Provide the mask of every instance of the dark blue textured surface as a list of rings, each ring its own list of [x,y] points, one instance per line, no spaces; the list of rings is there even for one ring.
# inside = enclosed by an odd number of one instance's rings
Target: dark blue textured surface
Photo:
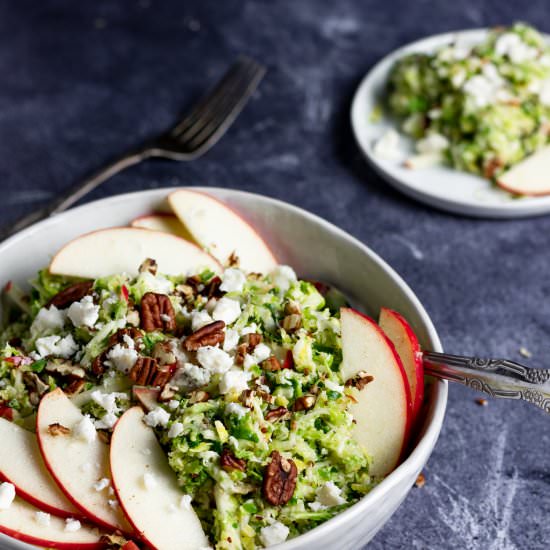
[[[547,365],[550,348],[549,217],[518,221],[494,222],[463,219],[433,211],[396,194],[365,166],[353,143],[348,122],[350,97],[363,74],[382,55],[411,40],[442,31],[507,23],[522,18],[550,32],[550,14],[547,1],[491,1],[317,0],[261,1],[239,0],[89,2],[1,0],[0,5],[0,177],[4,223],[32,209],[128,147],[164,128],[226,69],[237,55],[244,52],[265,63],[269,70],[259,92],[227,136],[205,157],[190,164],[151,161],[117,176],[88,198],[167,185],[214,185],[244,189],[287,200],[327,218],[369,244],[404,276],[430,311],[448,352],[500,356],[518,360],[521,345],[533,352],[532,365]],[[451,387],[448,415],[440,440],[426,471],[426,487],[413,490],[398,512],[368,547],[379,550],[392,548],[540,549],[550,544],[550,417],[523,403],[491,402],[484,409],[474,403],[475,395],[462,387]]]

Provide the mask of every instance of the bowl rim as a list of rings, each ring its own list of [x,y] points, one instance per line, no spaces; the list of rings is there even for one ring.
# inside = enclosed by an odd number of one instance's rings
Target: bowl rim
[[[170,193],[180,188],[209,193],[218,198],[226,196],[242,197],[274,204],[312,222],[321,226],[327,231],[351,243],[374,262],[401,289],[413,306],[425,327],[430,345],[434,351],[442,351],[442,346],[434,325],[424,307],[416,295],[405,281],[384,259],[357,238],[332,223],[309,211],[279,199],[251,192],[219,187],[189,186],[177,186],[130,192],[111,196],[88,202],[36,223],[10,237],[0,244],[0,256],[8,248],[40,231],[47,231],[48,226],[59,222],[69,215],[114,203],[123,202],[138,196],[151,200],[163,200]],[[364,513],[366,509],[379,503],[386,493],[409,477],[415,475],[426,463],[436,443],[441,430],[446,409],[448,392],[448,382],[436,379],[432,385],[432,396],[429,411],[425,414],[429,417],[414,447],[400,465],[367,494],[351,507],[309,531],[276,546],[282,550],[291,550],[298,545],[313,543],[337,527],[339,523],[344,523]],[[0,534],[0,538],[14,543],[14,547],[30,548],[34,547],[7,535]]]

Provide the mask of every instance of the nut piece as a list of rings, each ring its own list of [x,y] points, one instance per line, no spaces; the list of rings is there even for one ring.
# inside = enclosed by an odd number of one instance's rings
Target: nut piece
[[[139,273],[143,273],[148,272],[153,275],[156,275],[158,270],[158,265],[157,263],[154,259],[148,258],[143,261],[139,268]]]
[[[246,469],[246,460],[237,458],[231,451],[226,448],[225,447],[222,451],[220,459],[221,463],[221,467],[226,471],[237,470],[244,472]]]
[[[315,404],[316,400],[315,396],[311,395],[308,395],[297,398],[294,403],[293,410],[298,411],[308,410],[312,408]]]
[[[36,373],[28,372],[23,373],[23,380],[26,386],[34,390],[38,393],[39,397],[48,392],[50,388],[48,384],[44,383]]]
[[[70,361],[61,359],[55,359],[48,361],[45,367],[45,371],[64,376],[68,376],[81,379],[85,379],[86,372],[83,368],[79,366],[74,364]]]
[[[353,377],[349,379],[345,382],[345,386],[350,387],[354,387],[359,390],[361,390],[368,384],[374,380],[374,377],[370,375],[363,371],[360,371]]]
[[[64,389],[65,394],[72,396],[79,394],[84,390],[86,383],[85,381],[81,379],[76,379],[78,380],[74,380],[67,385]]]
[[[68,435],[72,432],[71,431],[70,429],[58,423],[53,423],[48,426],[48,433],[52,436]]]
[[[156,360],[150,357],[139,357],[129,373],[129,378],[137,385],[150,385],[149,381],[154,378],[159,365]]]
[[[301,315],[294,313],[286,316],[283,320],[282,325],[283,329],[287,332],[294,332],[300,329],[302,322]]]
[[[281,406],[277,408],[269,411],[265,414],[265,420],[271,422],[275,422],[286,417],[290,415],[290,412],[285,407]]]
[[[204,346],[214,346],[218,344],[223,344],[225,337],[224,329],[226,324],[222,321],[216,321],[199,329],[185,339],[183,343],[184,349],[188,351],[195,351]]]
[[[110,348],[111,347],[117,344],[125,344],[124,336],[127,336],[136,342],[136,347],[140,347],[141,343],[143,339],[143,335],[141,331],[136,328],[132,327],[130,328],[124,328],[120,329],[110,337],[108,344]]]
[[[73,303],[81,300],[85,296],[89,294],[93,287],[93,281],[86,281],[78,283],[72,285],[60,292],[49,301],[46,307],[54,306],[60,309],[64,309]]]
[[[262,335],[257,333],[249,333],[244,336],[243,341],[243,342],[247,344],[247,351],[248,353],[252,353],[257,345],[259,345],[262,341]]]
[[[298,472],[295,463],[290,459],[286,459],[277,451],[273,451],[271,455],[271,462],[267,467],[264,475],[263,486],[263,493],[264,497],[269,504],[276,506],[285,505],[292,497],[295,489]]]
[[[147,332],[152,332],[158,330],[166,332],[174,332],[176,329],[175,315],[173,307],[169,298],[167,295],[148,292],[144,295],[141,302],[141,327]]]
[[[198,390],[194,391],[190,394],[189,403],[190,404],[205,402],[209,400],[210,396],[208,392],[201,390]]]
[[[261,366],[264,370],[272,372],[284,369],[282,365],[276,357],[272,356],[262,362]]]
[[[415,482],[415,486],[418,488],[420,488],[424,487],[426,481],[423,473],[420,473],[417,478]]]

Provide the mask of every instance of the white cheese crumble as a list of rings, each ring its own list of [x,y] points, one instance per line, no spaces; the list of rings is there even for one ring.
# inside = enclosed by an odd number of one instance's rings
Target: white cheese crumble
[[[80,521],[73,518],[67,518],[65,526],[64,531],[73,533],[78,531],[81,529],[81,525]]]
[[[158,482],[154,475],[150,472],[146,472],[143,476],[143,484],[146,490],[150,490],[153,489],[158,486]]]
[[[433,153],[438,153],[442,152],[449,147],[449,142],[447,138],[441,134],[434,132],[428,135],[424,138],[419,140],[416,145],[417,151],[422,154]]]
[[[222,320],[226,325],[230,325],[238,319],[241,313],[241,306],[239,302],[230,298],[222,297],[217,303],[213,311],[212,316],[215,321]]]
[[[335,485],[333,481],[329,481],[317,490],[317,501],[322,505],[328,507],[344,504],[346,501],[341,495],[341,489]]]
[[[59,310],[56,306],[52,305],[49,309],[44,308],[40,309],[31,326],[31,334],[34,336],[47,332],[59,330],[65,325],[67,315],[66,310]]]
[[[180,402],[177,400],[170,400],[167,405],[170,410],[176,410],[179,406]]]
[[[0,510],[6,510],[10,508],[16,495],[15,487],[12,483],[4,482],[0,486]]]
[[[38,511],[36,511],[34,516],[35,520],[40,526],[45,527],[49,527],[51,518],[50,514],[44,512]]]
[[[344,386],[338,384],[330,380],[325,380],[324,383],[325,387],[329,390],[341,393],[345,392],[344,391]]]
[[[160,407],[156,407],[156,408],[149,412],[144,418],[144,422],[149,426],[154,428],[158,426],[166,427],[170,419],[170,414],[164,409]]]
[[[197,349],[197,359],[200,364],[212,374],[220,374],[225,372],[231,368],[233,364],[233,358],[226,352],[218,348],[211,346],[205,346]]]
[[[237,330],[231,329],[226,329],[225,333],[225,337],[223,345],[223,350],[227,352],[233,351],[237,347],[239,340],[239,334]]]
[[[88,326],[86,327],[93,328],[99,317],[100,306],[94,304],[92,296],[84,296],[79,302],[73,302],[69,308],[67,314],[69,318],[75,327]]]
[[[224,271],[222,284],[220,286],[220,290],[223,292],[242,292],[244,286],[246,282],[246,277],[244,273],[239,269],[233,268],[229,268]]]
[[[274,285],[283,293],[287,291],[293,283],[297,281],[297,277],[295,272],[291,267],[284,265],[279,265],[272,271],[271,276]]]
[[[249,409],[243,406],[238,403],[231,402],[226,405],[225,410],[225,415],[234,414],[239,418],[241,418],[249,412],[250,412]]]
[[[373,148],[373,152],[378,157],[387,160],[397,160],[400,156],[399,146],[400,138],[399,134],[395,129],[391,128],[384,132],[380,138],[375,141]]]
[[[515,33],[504,33],[495,41],[495,51],[496,55],[504,57],[506,56],[514,63],[520,63],[537,57],[538,53],[537,49],[528,45]]]
[[[219,390],[221,394],[226,394],[231,392],[235,392],[239,393],[247,389],[248,389],[248,382],[251,378],[252,374],[242,370],[232,369],[223,374],[219,384]]]
[[[248,334],[258,333],[259,332],[259,328],[257,324],[253,322],[249,325],[245,327],[241,330],[241,336]]]
[[[103,478],[97,482],[93,485],[93,489],[97,492],[100,492],[107,488],[110,484],[110,480],[107,478]]]
[[[260,539],[262,543],[265,547],[273,546],[280,543],[284,542],[287,538],[289,534],[289,528],[280,522],[277,521],[272,524],[268,526],[263,527],[260,532]]]
[[[96,429],[92,420],[89,415],[85,415],[81,420],[77,422],[72,431],[74,437],[83,441],[89,444],[95,440],[97,435]]]
[[[135,349],[124,347],[120,344],[116,344],[107,354],[107,358],[115,369],[123,373],[128,373],[134,366],[138,358],[138,353]]]
[[[183,424],[180,422],[174,422],[171,426],[167,434],[170,439],[177,437],[182,434],[184,430],[183,428]]]
[[[209,313],[205,310],[201,310],[199,311],[193,311],[191,320],[191,324],[193,332],[194,332],[207,325],[213,322],[213,320]]]
[[[190,510],[191,508],[192,497],[191,496],[186,494],[182,496],[180,503],[180,507],[187,510]]]
[[[179,367],[170,381],[170,385],[176,386],[181,389],[190,390],[198,388],[206,385],[209,383],[211,375],[209,371],[191,363],[185,363]]]
[[[107,393],[103,393],[98,390],[94,390],[90,396],[93,401],[104,409],[105,409],[106,413],[100,420],[96,420],[94,424],[97,429],[110,429],[115,425],[118,419],[117,415],[120,411],[120,409],[116,403],[116,399],[127,399],[127,394],[117,392]]]
[[[155,276],[149,272],[144,272],[139,275],[137,282],[137,284],[142,283],[148,291],[163,294],[170,294],[174,289],[174,284],[169,280],[163,276],[159,275]]]
[[[37,339],[35,344],[39,356],[43,358],[51,355],[65,358],[69,358],[77,352],[79,348],[71,334],[70,334],[62,338],[60,335],[54,335]]]
[[[255,348],[252,354],[245,354],[243,365],[245,369],[250,369],[253,365],[258,365],[267,358],[271,356],[271,349],[266,345],[260,342]]]

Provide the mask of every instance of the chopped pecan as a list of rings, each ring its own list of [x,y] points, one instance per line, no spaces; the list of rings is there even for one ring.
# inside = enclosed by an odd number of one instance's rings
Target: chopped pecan
[[[70,429],[58,423],[53,423],[48,426],[48,433],[52,436],[68,435],[72,432],[71,431]]]
[[[311,409],[314,405],[316,400],[315,396],[311,395],[306,395],[296,399],[294,403],[293,410],[296,411],[300,411],[307,410]]]
[[[283,329],[287,332],[294,332],[300,329],[302,322],[301,315],[295,313],[288,315],[283,319],[282,324]]]
[[[228,259],[228,263],[229,267],[238,267],[240,262],[240,260],[236,253],[236,251],[233,251],[230,255]]]
[[[220,297],[224,294],[220,289],[222,282],[221,278],[218,276],[214,276],[208,283],[205,287],[205,293],[208,298],[213,298]]]
[[[281,406],[275,409],[268,411],[265,416],[265,420],[266,420],[270,422],[275,422],[289,415],[291,413],[285,407]]]
[[[31,388],[35,390],[40,397],[47,392],[50,388],[48,384],[44,383],[36,373],[30,372],[25,372],[23,375],[23,380],[26,385]]]
[[[243,344],[239,344],[236,351],[234,360],[237,365],[241,365],[244,363],[244,359],[248,351],[248,344],[244,343]]]
[[[67,360],[59,359],[54,359],[49,361],[48,361],[45,367],[46,371],[51,373],[58,374],[61,376],[68,376],[81,379],[85,378],[86,372],[82,367],[78,366]]]
[[[148,272],[153,275],[156,275],[158,270],[158,265],[157,263],[154,259],[148,258],[143,261],[139,268],[139,273],[144,273]]]
[[[158,362],[156,366],[150,377],[149,385],[159,387],[163,387],[167,384],[171,377],[173,373],[172,365],[158,365]]]
[[[82,392],[84,389],[86,382],[82,379],[76,379],[78,380],[74,380],[67,385],[64,389],[65,394],[72,396],[76,395]]]
[[[257,333],[249,333],[244,336],[243,341],[245,343],[248,345],[247,351],[248,353],[252,353],[258,344],[259,345],[262,341],[262,335]]]
[[[194,391],[190,394],[189,403],[190,404],[205,402],[209,400],[210,396],[208,392],[201,390],[198,390]]]
[[[288,315],[294,314],[299,315],[301,314],[301,309],[299,303],[292,300],[289,300],[285,305],[285,313]]]
[[[138,329],[134,327],[124,328],[120,329],[110,337],[108,344],[110,348],[111,347],[117,344],[125,344],[125,336],[129,338],[135,342],[137,348],[140,346],[143,339],[143,333]]]
[[[174,398],[178,391],[178,388],[167,383],[163,386],[162,390],[159,395],[158,399],[160,402],[164,402],[169,401]]]
[[[358,390],[362,390],[365,386],[374,380],[374,377],[370,375],[363,371],[360,371],[353,377],[349,379],[345,382],[345,386],[350,387],[354,387],[358,389]]]
[[[156,360],[150,357],[139,357],[129,373],[130,379],[137,385],[149,385],[149,381],[154,377],[158,367],[158,364]]]
[[[246,469],[246,461],[242,459],[237,458],[231,451],[226,448],[225,447],[222,451],[220,459],[221,463],[221,467],[226,471],[237,470],[244,472]]]
[[[261,365],[262,369],[266,371],[272,372],[284,369],[282,365],[279,361],[275,356],[272,356],[262,362]]]
[[[161,330],[167,332],[172,332],[176,330],[175,313],[171,301],[167,295],[148,292],[144,295],[141,302],[141,327],[147,332],[152,332],[157,330]]]
[[[85,296],[89,294],[93,287],[93,281],[83,281],[85,282],[76,283],[61,291],[48,302],[47,307],[54,306],[59,309],[65,309],[74,302],[80,301]]]
[[[214,346],[218,344],[223,344],[225,337],[224,329],[226,324],[222,321],[215,321],[199,329],[185,339],[182,346],[188,351],[195,351],[201,347],[206,346]]]
[[[106,368],[104,364],[107,359],[107,355],[110,350],[106,350],[103,352],[93,360],[91,369],[92,369],[93,374],[99,377],[105,372]]]
[[[264,475],[263,484],[263,493],[264,497],[269,504],[276,506],[285,505],[292,498],[296,485],[297,476],[298,472],[295,463],[290,459],[286,459],[277,451],[273,451],[271,455],[271,462],[267,467]]]

